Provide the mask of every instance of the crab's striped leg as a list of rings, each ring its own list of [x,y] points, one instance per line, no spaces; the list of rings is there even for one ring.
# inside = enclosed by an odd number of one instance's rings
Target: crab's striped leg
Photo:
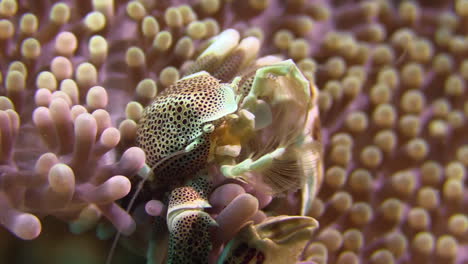
[[[213,39],[212,43],[210,44],[202,54],[200,54],[194,64],[190,67],[186,73],[188,75],[202,71],[206,71],[210,73],[216,70],[216,69],[226,56],[237,46],[239,42],[240,36],[239,32],[233,29],[227,29]]]
[[[208,256],[212,248],[210,230],[217,225],[214,219],[208,213],[204,212],[204,208],[211,207],[208,202],[208,195],[211,190],[211,183],[205,175],[202,175],[189,182],[186,186],[177,188],[172,191],[170,195],[167,218],[167,222],[169,231],[169,250],[167,263],[181,264],[188,263],[208,263]]]
[[[204,51],[200,54],[196,60],[187,70],[186,75],[194,74],[201,71],[205,71],[209,73],[214,77],[224,82],[230,82],[239,72],[244,70],[249,67],[258,54],[260,47],[260,41],[255,37],[247,37],[241,40],[240,39],[240,33],[233,29],[227,29],[213,39]]]

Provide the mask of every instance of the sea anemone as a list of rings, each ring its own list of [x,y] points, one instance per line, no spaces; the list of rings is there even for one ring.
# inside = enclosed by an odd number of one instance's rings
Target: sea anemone
[[[98,225],[98,238],[109,238],[116,229],[125,234],[134,234],[123,242],[137,253],[145,252],[149,238],[141,234],[152,227],[147,214],[159,215],[164,207],[156,201],[140,205],[130,216],[116,201],[129,194],[134,176],[145,163],[144,152],[135,146],[138,124],[145,106],[160,92],[178,81],[193,64],[198,55],[212,42],[212,38],[229,27],[238,30],[243,38],[252,36],[261,41],[260,55],[279,55],[293,59],[307,79],[319,88],[318,101],[322,132],[324,181],[307,214],[318,221],[319,226],[308,242],[298,262],[311,263],[462,263],[466,261],[468,225],[466,187],[466,168],[468,164],[468,100],[466,83],[468,79],[468,1],[406,1],[374,0],[352,1],[263,0],[123,1],[104,0],[82,1],[33,1],[1,0],[0,8],[0,224],[16,236],[0,240],[0,248],[14,252],[32,252],[29,244],[18,239],[37,239],[35,246],[43,251],[56,246],[50,242],[66,235],[65,243],[77,251],[89,252],[87,263],[103,263],[108,248],[86,235],[69,235],[85,233]],[[293,193],[273,199],[249,185],[232,182],[213,192],[209,202],[215,207],[246,213],[238,218],[231,218],[232,214],[220,215],[219,221],[239,228],[251,219],[258,225],[263,222],[268,212],[285,215],[296,215],[300,202]],[[1,260],[7,263],[22,263],[26,259],[9,254]],[[61,224],[47,219],[48,214],[69,224],[69,230],[53,227]],[[225,241],[239,232],[237,228],[222,234],[214,239]],[[235,206],[244,203],[252,205],[252,210],[234,210]],[[97,252],[88,246],[93,245],[104,251]],[[120,254],[121,263],[130,259]],[[51,233],[50,240],[40,235]]]

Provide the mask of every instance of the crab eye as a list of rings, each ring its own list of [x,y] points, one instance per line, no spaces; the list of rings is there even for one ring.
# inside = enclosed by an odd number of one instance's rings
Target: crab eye
[[[215,128],[213,124],[208,124],[204,125],[202,129],[204,131],[202,132],[209,133],[213,132]]]

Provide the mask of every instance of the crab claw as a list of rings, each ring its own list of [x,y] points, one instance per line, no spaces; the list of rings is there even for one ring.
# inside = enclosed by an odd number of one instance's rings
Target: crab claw
[[[298,260],[306,244],[311,238],[313,233],[318,227],[318,222],[313,218],[301,216],[279,216],[269,218],[256,226],[251,223],[243,228],[234,239],[229,242],[224,249],[217,263],[289,263],[294,259]]]
[[[212,247],[211,243],[212,239],[210,233],[212,228],[217,225],[215,221],[208,213],[198,210],[190,210],[188,211],[184,211],[178,214],[170,225],[169,246],[168,259],[167,263],[182,264],[187,263],[208,263],[208,257]]]
[[[194,181],[189,182],[188,186],[177,188],[171,192],[167,217],[167,222],[169,233],[169,246],[167,263],[174,263],[178,264],[191,263],[208,263],[208,257],[212,247],[211,229],[218,225],[212,217],[202,209],[211,207],[208,201],[208,194],[211,189],[211,184],[205,177],[201,176]]]

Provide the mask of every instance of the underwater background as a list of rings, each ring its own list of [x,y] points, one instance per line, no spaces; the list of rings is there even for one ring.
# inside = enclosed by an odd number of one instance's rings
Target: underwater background
[[[259,56],[278,55],[292,59],[308,80],[318,87],[317,107],[319,111],[323,152],[323,181],[307,215],[316,219],[320,225],[311,237],[297,263],[468,263],[468,196],[467,191],[468,141],[468,0],[413,1],[383,0],[134,0],[130,1],[108,0],[65,1],[43,0],[0,0],[0,208],[0,263],[11,264],[36,263],[104,263],[111,247],[113,232],[108,230],[111,222],[125,230],[132,228],[129,216],[114,203],[129,192],[129,184],[120,175],[131,177],[145,159],[135,147],[136,128],[142,105],[149,104],[158,91],[173,84],[183,76],[182,69],[199,55],[209,39],[230,28],[236,29],[242,38],[253,36],[260,40]],[[79,195],[67,198],[66,191],[56,196],[48,196],[45,190],[52,187],[32,178],[43,173],[56,158],[72,163],[77,180],[84,185],[76,190]],[[92,162],[73,153],[74,146],[88,142],[85,122],[81,131],[70,125],[80,113],[90,112],[97,123],[97,136],[103,135]],[[145,241],[124,242],[118,246],[112,263],[145,263]],[[93,187],[84,184],[102,176],[117,178],[105,188],[116,187],[102,198]],[[55,121],[58,133],[52,135],[46,132],[53,127]],[[97,208],[93,203],[105,199],[105,206]],[[72,200],[65,208],[60,207],[64,199]],[[282,213],[295,214],[286,208]]]

